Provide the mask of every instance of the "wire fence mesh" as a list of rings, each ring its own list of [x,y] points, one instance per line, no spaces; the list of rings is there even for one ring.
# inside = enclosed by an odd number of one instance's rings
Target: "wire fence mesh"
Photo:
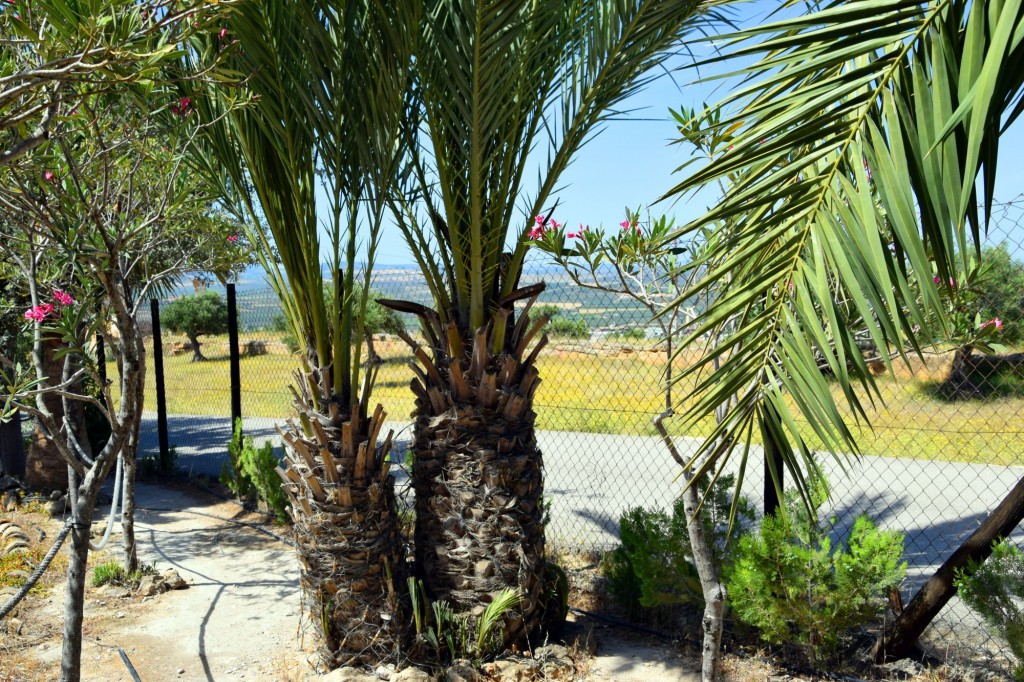
[[[865,454],[844,472],[835,458],[821,455],[833,496],[826,514],[835,518],[834,533],[842,537],[858,515],[867,514],[884,528],[903,532],[908,573],[902,592],[907,599],[1003,499],[1024,473],[1024,354],[1017,351],[1024,343],[1024,198],[998,205],[983,247],[992,271],[976,283],[978,323],[997,319],[1008,351],[993,357],[947,349],[897,367],[895,375],[878,377],[884,400],[869,413],[871,425],[856,432]],[[538,364],[543,382],[536,395],[538,438],[545,457],[546,494],[550,503],[549,542],[565,547],[603,550],[615,546],[621,514],[634,506],[670,510],[681,488],[677,467],[656,435],[651,419],[663,409],[659,395],[666,359],[646,310],[625,297],[577,288],[562,271],[536,261],[529,263],[521,282],[546,281],[547,287],[539,302],[555,315],[550,332],[554,340]],[[192,475],[218,476],[231,430],[227,337],[204,338],[205,363],[193,363],[184,339],[165,333],[163,345],[170,442],[176,448],[178,466]],[[274,437],[274,424],[289,416],[291,397],[287,388],[296,365],[275,294],[257,282],[238,284],[237,302],[240,318],[242,411],[246,434],[261,440]],[[923,643],[940,658],[987,662],[1008,671],[1013,661],[1006,643],[993,636],[976,614],[954,597],[930,629]],[[413,407],[408,352],[401,341],[386,334],[374,337],[375,350],[384,360],[375,393],[397,429],[407,428]],[[374,274],[374,289],[383,297],[429,303],[427,290],[416,269],[381,266]],[[758,510],[763,506],[764,469],[757,465],[748,473],[741,492]],[[146,414],[142,449],[156,450],[155,414]],[[700,433],[678,434],[681,447],[692,449],[698,445]],[[147,378],[147,404],[152,406],[153,376]],[[1022,540],[1019,526],[1013,539]]]

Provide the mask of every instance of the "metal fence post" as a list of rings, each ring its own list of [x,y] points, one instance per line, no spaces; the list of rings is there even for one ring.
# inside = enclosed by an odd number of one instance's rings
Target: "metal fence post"
[[[104,337],[100,334],[96,334],[96,359],[98,368],[98,372],[102,384],[105,385],[107,381],[105,346]]]
[[[226,287],[228,315],[228,325],[230,366],[231,416],[232,433],[238,419],[242,417],[241,402],[240,369],[240,360],[238,330],[238,321],[235,283],[228,283]]]
[[[167,414],[164,377],[163,358],[159,309],[159,300],[151,299],[151,313],[153,329],[153,344],[154,366],[158,420],[158,437],[161,462],[169,461],[170,452],[168,434]]]

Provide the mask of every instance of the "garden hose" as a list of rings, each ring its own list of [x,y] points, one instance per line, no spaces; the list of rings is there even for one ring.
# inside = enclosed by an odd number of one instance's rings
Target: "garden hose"
[[[120,491],[122,483],[123,459],[123,455],[118,453],[114,487],[110,511],[108,517],[106,527],[103,536],[99,542],[95,544],[90,540],[89,545],[89,549],[93,551],[98,551],[104,549],[108,543],[118,510],[118,504],[121,496]]]

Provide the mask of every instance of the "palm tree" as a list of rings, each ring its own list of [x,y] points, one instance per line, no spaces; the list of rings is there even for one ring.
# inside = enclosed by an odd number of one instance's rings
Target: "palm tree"
[[[681,301],[727,280],[731,283],[699,317],[684,347],[734,321],[736,330],[680,378],[697,377],[697,397],[686,413],[692,425],[724,408],[725,418],[705,442],[699,472],[722,469],[734,455],[744,470],[755,438],[775,453],[806,498],[808,475],[817,469],[805,434],[812,433],[833,452],[859,452],[840,405],[845,402],[858,421],[869,422],[869,403],[883,398],[858,346],[858,337],[868,337],[887,365],[955,334],[947,302],[957,300],[956,275],[970,270],[990,215],[1001,133],[1024,111],[1024,6],[1020,3],[955,0],[851,0],[827,2],[815,12],[729,35],[720,58],[760,56],[746,71],[750,80],[719,105],[729,112],[713,129],[734,134],[729,151],[679,183],[668,195],[678,196],[721,178],[729,181],[724,200],[674,237],[716,224],[717,246],[696,267],[707,271]],[[834,398],[822,369],[827,369],[841,389],[842,399]],[[986,329],[971,331],[983,341]]]
[[[190,58],[201,61],[217,50],[236,50],[231,62],[246,76],[244,89],[184,94],[175,107],[179,116],[198,111],[205,152],[197,161],[206,172],[223,178],[224,199],[248,220],[250,233],[294,335],[306,348],[292,388],[297,420],[289,419],[285,430],[286,466],[279,471],[291,500],[305,609],[322,636],[320,654],[326,666],[377,663],[395,655],[404,623],[395,586],[400,585],[405,561],[387,456],[392,436],[381,434],[386,414],[381,405],[369,410],[377,365],[362,369],[360,340],[385,193],[397,163],[418,3],[365,0],[261,0],[238,5],[217,37],[197,46]],[[323,296],[322,255],[329,260],[331,297]],[[327,213],[317,210],[315,193],[321,186],[329,199]],[[359,258],[364,259],[362,274],[357,273]]]
[[[543,316],[535,320],[528,315],[544,284],[521,286],[520,277],[528,246],[525,225],[538,215],[551,219],[549,203],[560,176],[579,148],[615,114],[615,107],[658,75],[656,71],[690,33],[715,18],[719,0],[574,0],[565,2],[432,0],[426,4],[416,55],[415,116],[408,181],[392,205],[434,299],[434,308],[391,300],[388,305],[419,316],[427,348],[406,337],[417,357],[413,481],[416,498],[416,566],[433,598],[448,600],[459,612],[479,615],[497,592],[509,587],[522,595],[521,617],[507,619],[505,633],[510,639],[537,632],[545,616],[544,530],[542,523],[542,456],[535,440],[533,398],[540,379],[535,362],[546,341]],[[540,159],[539,183],[530,197],[524,190],[524,177]]]

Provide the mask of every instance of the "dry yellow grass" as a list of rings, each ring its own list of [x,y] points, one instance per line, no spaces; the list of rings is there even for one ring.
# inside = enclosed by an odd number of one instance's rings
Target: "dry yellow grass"
[[[870,425],[854,428],[863,452],[878,455],[1010,465],[1024,463],[1019,453],[1024,425],[1024,397],[950,403],[933,398],[928,387],[948,373],[948,355],[939,355],[897,370],[896,377],[883,376],[878,379],[883,399],[869,413]],[[569,350],[550,349],[543,354],[538,364],[543,380],[536,397],[537,424],[540,429],[604,433],[654,435],[651,418],[665,408],[659,391],[665,364],[659,352],[628,347],[620,351],[578,352],[579,345],[565,344]],[[164,358],[168,410],[170,414],[228,415],[230,408],[226,338],[209,338],[203,348],[210,361],[192,364],[189,353]],[[288,417],[292,398],[287,388],[297,364],[271,332],[246,333],[242,338],[268,341],[271,354],[241,359],[243,413],[249,416]],[[405,419],[413,411],[413,398],[408,388],[412,374],[407,365],[410,356],[400,342],[377,342],[377,349],[388,362],[381,368],[375,395],[394,419]],[[155,411],[155,377],[151,356],[148,360],[146,410]],[[676,387],[676,398],[687,396],[687,385]],[[821,445],[808,430],[806,435],[814,448]],[[704,424],[691,435],[707,431],[711,424]],[[165,347],[175,340],[165,340]]]

